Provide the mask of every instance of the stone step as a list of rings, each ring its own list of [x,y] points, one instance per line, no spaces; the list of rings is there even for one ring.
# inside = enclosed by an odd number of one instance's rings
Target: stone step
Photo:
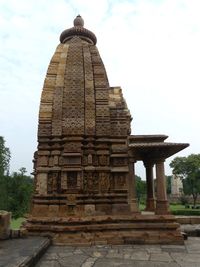
[[[176,229],[180,226],[179,225],[178,223],[148,223],[145,222],[141,223],[122,223],[116,224],[118,223],[112,224],[113,223],[105,224],[95,224],[73,225],[69,225],[61,224],[63,225],[55,224],[42,224],[38,223],[33,225],[29,224],[26,225],[26,227],[30,232],[33,228],[34,230],[35,231],[41,231],[62,232],[78,232],[76,231],[84,232],[105,231],[115,230],[117,231],[124,230],[128,230],[132,229],[140,231],[152,229],[159,229],[160,231],[169,229],[174,230],[172,229]]]
[[[176,219],[178,223],[183,224],[193,224],[191,225],[196,224],[200,224],[200,216],[176,216]]]
[[[136,215],[115,215],[105,216],[107,215],[99,216],[90,216],[80,217],[76,216],[60,217],[61,216],[53,217],[39,217],[29,216],[27,220],[29,222],[33,223],[52,224],[50,223],[57,224],[64,224],[71,225],[92,224],[96,223],[100,224],[115,223],[129,223],[127,222],[133,223],[135,222],[140,223],[144,222],[145,223],[149,223],[162,222],[166,223],[171,222],[176,222],[176,218],[172,215],[156,215],[152,214],[148,215],[134,214]]]
[[[133,216],[102,216],[78,218],[79,217],[63,218],[50,218],[46,217],[42,218],[38,218],[30,217],[26,223],[26,227],[29,233],[35,235],[40,234],[45,236],[51,236],[54,242],[55,243],[79,245],[80,244],[88,245],[101,243],[106,244],[123,244],[134,243],[153,244],[157,243],[180,244],[184,242],[179,227],[180,225],[175,221],[175,217],[170,215],[164,215],[160,216],[156,215],[150,215],[146,216],[142,215],[135,215]]]
[[[1,248],[0,246],[1,253],[0,262],[0,266],[5,266],[26,267],[30,267],[35,266],[35,265],[43,255],[51,244],[51,240],[49,238],[36,236],[37,237],[31,237],[14,239],[10,239],[2,241],[1,242]]]
[[[50,246],[51,242],[52,241],[48,238],[47,238],[31,253],[33,254],[31,254],[27,257],[25,259],[19,266],[20,267],[30,267],[35,266],[35,265],[45,253],[49,246]]]
[[[122,244],[183,244],[183,239],[181,235],[175,231],[170,232],[166,231],[161,231],[157,230],[157,231],[116,231],[104,232],[98,231],[100,232],[80,233],[69,233],[71,234],[63,233],[59,233],[55,234],[52,238],[53,244],[57,244],[78,245],[94,245],[105,244],[103,245],[109,244],[113,245]]]

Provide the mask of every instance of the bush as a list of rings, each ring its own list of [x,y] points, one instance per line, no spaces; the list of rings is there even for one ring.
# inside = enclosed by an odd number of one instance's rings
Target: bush
[[[181,196],[179,199],[181,204],[184,205],[188,204],[188,200],[186,196],[182,195],[184,196]]]
[[[170,205],[175,206],[180,204],[176,202],[170,202]]]
[[[146,199],[143,195],[139,200],[138,202],[143,205],[146,205]]]
[[[33,179],[29,176],[24,175],[24,173],[20,172],[15,172],[10,176],[8,176],[0,177],[0,209],[12,212],[12,217],[15,218],[23,217],[25,213],[27,213],[29,209],[30,202],[32,191],[33,193]]]
[[[178,215],[193,216],[200,216],[200,210],[194,210],[190,209],[192,210],[175,210],[171,211],[173,215]]]

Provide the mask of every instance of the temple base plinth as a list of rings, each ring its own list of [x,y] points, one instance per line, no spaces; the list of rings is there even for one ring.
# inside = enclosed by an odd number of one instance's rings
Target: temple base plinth
[[[51,236],[52,240],[54,244],[79,245],[88,245],[111,244],[183,244],[184,241],[180,231],[179,225],[173,215],[166,215],[162,216],[156,215],[144,215],[137,214],[133,215],[107,216],[74,217],[64,218],[54,218],[46,217],[40,218],[34,217],[30,217],[26,223],[26,227],[30,235],[36,235]]]

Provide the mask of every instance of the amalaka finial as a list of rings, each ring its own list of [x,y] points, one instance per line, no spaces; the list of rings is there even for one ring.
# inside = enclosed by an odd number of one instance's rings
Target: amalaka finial
[[[83,27],[84,25],[84,21],[80,15],[78,15],[74,20],[74,26]]]
[[[94,33],[85,28],[84,27],[84,21],[80,15],[78,15],[74,20],[74,27],[67,29],[62,32],[60,36],[60,42],[63,43],[64,43],[71,39],[75,36],[77,36],[89,43],[95,45],[96,45],[97,41],[96,37]]]

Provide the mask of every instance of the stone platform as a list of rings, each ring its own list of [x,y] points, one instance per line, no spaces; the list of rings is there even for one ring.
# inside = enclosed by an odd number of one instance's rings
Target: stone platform
[[[48,238],[42,237],[27,237],[29,238],[10,239],[2,241],[0,241],[0,267],[22,267],[35,266],[36,263],[39,259],[46,251],[50,244],[50,240]]]
[[[147,215],[135,214],[137,215],[107,216],[95,216],[81,217],[57,218],[45,217],[41,218],[31,217],[27,220],[26,228],[31,235],[38,235],[38,234],[51,237],[54,244],[80,245],[84,245],[129,244],[183,244],[183,238],[180,231],[180,226],[173,215]]]

